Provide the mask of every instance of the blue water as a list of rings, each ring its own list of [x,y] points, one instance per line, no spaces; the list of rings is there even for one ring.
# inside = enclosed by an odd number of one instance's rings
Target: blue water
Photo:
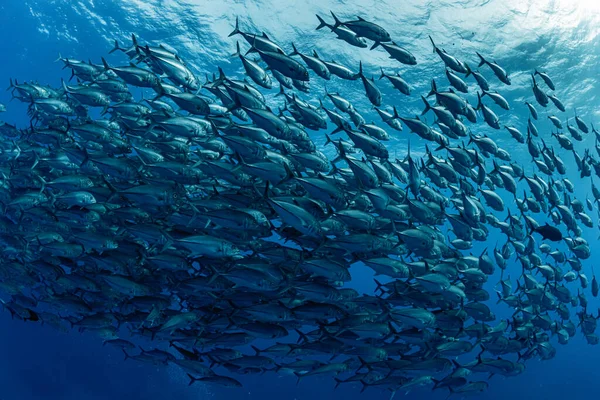
[[[431,77],[445,83],[443,64],[432,52],[427,35],[433,36],[439,46],[475,67],[477,50],[500,64],[511,74],[512,86],[501,85],[487,68],[482,69],[491,84],[508,99],[513,109],[507,113],[494,107],[502,123],[525,130],[527,115],[523,100],[532,100],[529,74],[537,67],[551,74],[557,86],[557,94],[572,117],[574,108],[587,121],[600,126],[598,94],[600,7],[595,0],[465,1],[356,1],[304,0],[300,1],[102,0],[0,0],[0,83],[8,85],[8,77],[58,85],[61,77],[69,78],[59,63],[52,63],[58,55],[97,62],[111,49],[114,38],[128,45],[131,32],[145,41],[165,42],[175,48],[201,77],[222,65],[228,74],[242,74],[239,59],[227,57],[235,49],[235,38],[227,38],[238,15],[245,30],[264,31],[288,50],[292,40],[303,53],[315,48],[324,59],[333,59],[356,69],[362,59],[367,74],[379,75],[379,65],[389,73],[399,71],[412,86],[413,94],[410,99],[392,91],[387,82],[380,81],[385,105],[396,105],[401,115],[419,114],[422,107],[418,95],[428,92]],[[334,391],[331,378],[308,378],[297,386],[295,378],[268,374],[242,378],[244,389],[232,390],[197,385],[187,388],[188,378],[178,370],[123,361],[122,352],[102,345],[100,338],[75,332],[59,332],[38,324],[13,321],[8,313],[0,313],[0,400],[59,399],[98,400],[218,399],[388,399],[390,394],[372,389],[361,395],[358,386],[343,386]],[[491,378],[489,391],[480,397],[487,399],[529,398],[550,399],[594,399],[600,374],[596,363],[600,350],[587,345],[579,334],[566,346],[557,345],[557,357],[548,361],[530,360],[523,375],[511,379]],[[420,63],[415,68],[400,67],[383,52],[350,47],[324,29],[317,32],[315,13],[327,16],[330,9],[345,18],[361,15],[384,26],[399,44],[408,47]],[[360,82],[347,83],[334,80],[327,89],[343,93],[368,119],[380,123],[364,95]],[[488,133],[531,173],[531,165],[525,145],[516,145],[506,130],[493,131],[478,123],[474,133]],[[2,92],[0,102],[7,104],[8,112],[0,115],[3,120],[23,126],[28,124],[24,105],[9,101],[9,94]],[[416,154],[423,154],[424,144],[407,132],[393,133],[391,154],[404,155],[409,136]],[[589,180],[579,181],[572,155],[560,152],[575,185],[577,198],[584,200],[590,191]],[[447,392],[415,389],[405,399],[444,399]],[[552,126],[542,113],[538,127],[542,136],[548,138]],[[584,263],[586,274],[591,277],[590,267],[600,256],[593,248],[592,257]],[[592,136],[575,145],[579,152],[594,145]],[[584,229],[584,237],[593,245],[597,238],[596,230]],[[493,230],[489,242],[491,248],[500,237]],[[108,61],[125,62],[120,54],[112,54]],[[311,97],[323,92],[317,79]],[[514,277],[519,274],[520,265],[509,265]],[[318,145],[324,143],[324,137],[312,136]],[[502,317],[507,311],[498,307],[493,310]],[[588,290],[591,310],[596,309]],[[470,103],[477,103],[470,93]]]

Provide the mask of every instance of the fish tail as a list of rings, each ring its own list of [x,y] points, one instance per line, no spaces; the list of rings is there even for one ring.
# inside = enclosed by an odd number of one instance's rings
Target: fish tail
[[[66,85],[66,82],[65,84],[64,79],[61,79],[61,83],[62,87],[66,94],[67,93],[71,93],[71,92]]]
[[[107,71],[111,69],[111,68],[107,62],[104,57],[101,58],[104,68],[104,70]]]
[[[109,52],[109,54],[111,54],[116,51],[119,50],[123,51],[122,50],[117,40],[115,38],[114,42],[114,46]]]
[[[435,53],[437,48],[431,36],[429,34],[429,38],[432,44],[433,48],[433,53]]]
[[[469,140],[467,144],[467,145],[471,145],[474,141],[475,138],[473,134],[471,133],[473,132],[469,132]]]
[[[236,49],[235,53],[231,54],[231,57],[236,57],[240,56],[241,58],[241,54],[239,42],[240,41],[236,41]]]
[[[285,93],[283,85],[280,85],[280,89],[278,93],[275,96],[275,97],[283,95],[285,95]]]
[[[436,94],[437,92],[437,86],[434,79],[432,79],[431,85],[431,89],[427,96],[425,97],[429,97]]]
[[[342,25],[342,23],[332,11],[330,11],[331,14],[334,19],[334,23],[333,28],[334,29]]]
[[[227,36],[230,37],[237,34],[239,34],[242,32],[239,29],[239,17],[236,17],[235,27],[233,31]]]
[[[137,39],[135,35],[136,34],[132,34],[131,37],[132,39],[132,43],[135,48],[136,48],[136,52],[137,50],[140,46],[139,47]],[[148,47],[147,45],[146,47]]]
[[[341,383],[345,382],[337,377],[334,377],[335,382],[336,380],[336,384],[334,388],[335,389],[337,389]]]
[[[62,61],[63,59],[61,54],[59,51],[58,56],[58,57],[54,62]]]
[[[425,109],[422,111],[421,115],[422,115],[426,114],[430,109],[431,111],[431,106],[427,100],[424,96],[421,96],[421,98],[423,101],[425,105]]]
[[[466,70],[467,68],[467,72],[465,76],[466,77],[470,76],[473,72],[472,71],[468,64],[466,62],[464,63]]]
[[[319,30],[323,28],[324,27],[332,27],[325,21],[324,21],[322,17],[317,14],[316,15],[317,19],[319,20],[319,24],[316,30]]]
[[[380,67],[381,71],[381,74],[379,78],[380,79],[384,78],[386,75],[384,72],[382,67]]]
[[[190,386],[198,380],[199,380],[198,378],[194,378],[191,374],[187,374],[187,375],[190,379],[190,381],[188,385],[189,386]]]
[[[253,39],[251,43],[250,44],[251,47],[250,48],[246,53],[245,55],[248,55],[250,53],[258,52],[258,51],[255,45],[256,39],[256,35],[253,35]]]
[[[157,94],[152,100],[153,101],[155,101],[162,97],[166,94],[166,92],[164,88],[160,82],[158,82],[158,85],[153,89],[155,90]]]
[[[487,62],[482,55],[478,52],[476,52],[478,56],[480,59],[480,61],[478,65],[480,67],[486,64]]]
[[[299,53],[295,46],[295,45],[293,42],[291,43],[293,51],[287,55],[291,56],[298,55],[299,55]]]
[[[363,386],[360,393],[363,393],[369,385],[368,383],[361,379],[360,382]]]

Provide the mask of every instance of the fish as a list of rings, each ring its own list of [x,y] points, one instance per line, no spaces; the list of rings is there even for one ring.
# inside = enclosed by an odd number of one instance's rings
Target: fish
[[[294,38],[289,54],[265,33],[242,32],[238,17],[230,37],[241,36],[251,49],[243,55],[238,41],[231,73],[219,65],[203,66],[210,76],[200,85],[194,61],[166,43],[143,43],[133,34],[131,48],[116,42],[108,57],[126,57],[128,65],[101,57],[102,65],[59,57],[78,81],[54,86],[9,79],[9,89],[15,100],[26,104],[30,125],[0,124],[5,140],[0,143],[0,287],[3,307],[14,319],[87,332],[124,351],[125,358],[162,368],[170,365],[182,369],[195,382],[240,389],[245,374],[294,375],[302,385],[315,376],[341,383],[360,382],[363,390],[446,389],[450,397],[487,391],[491,375],[514,376],[521,374],[531,358],[551,359],[556,353],[550,337],[565,345],[579,328],[589,344],[598,344],[597,317],[588,313],[588,293],[598,297],[599,281],[583,267],[595,248],[584,238],[596,220],[592,213],[600,195],[592,180],[590,197],[576,191],[573,173],[584,179],[600,172],[599,153],[577,148],[591,128],[577,113],[565,131],[547,133],[544,115],[560,130],[561,119],[535,110],[532,98],[545,108],[550,100],[560,111],[564,104],[537,85],[536,77],[554,91],[554,80],[536,70],[532,76],[533,91],[523,97],[530,119],[519,119],[523,102],[509,102],[501,93],[491,90],[486,77],[430,41],[453,89],[441,90],[432,78],[430,91],[423,94],[413,72],[423,63],[381,26],[362,18],[342,22],[333,14],[333,25],[318,16],[317,36],[326,27],[337,35],[336,45],[352,48],[380,47],[407,69],[401,75],[371,61],[360,62],[358,72],[318,55],[310,42]],[[385,95],[363,69],[377,68],[406,101],[417,95],[424,106],[420,116]],[[476,109],[464,98],[470,86],[462,75],[473,76],[481,90]],[[505,69],[476,53],[504,85],[512,82]],[[348,81],[361,80],[362,87],[327,88],[336,77]],[[485,131],[502,127],[512,136],[500,140]],[[503,320],[490,303],[492,298],[508,308]],[[487,95],[504,111],[498,115],[481,100]],[[486,373],[488,380],[471,381],[470,373]],[[566,152],[573,155],[577,170],[563,161]],[[402,137],[403,124],[418,140]],[[518,276],[509,271],[514,262],[520,268]],[[375,280],[357,275],[365,269]]]
[[[356,20],[343,22],[339,20],[335,14],[332,11],[331,14],[334,19],[334,23],[333,28],[343,26],[352,31],[359,37],[363,37],[375,41],[371,49],[371,50],[382,42],[391,42],[391,35],[382,27],[372,22],[366,20],[359,16],[358,15]]]
[[[342,40],[353,46],[360,48],[364,48],[368,47],[368,45],[364,38],[359,36],[354,32],[343,25],[336,27],[324,21],[322,17],[316,14],[317,19],[319,20],[319,24],[316,30],[322,29],[324,27],[328,27],[332,32],[336,33],[338,39]]]
[[[537,69],[534,71],[534,75],[537,75],[541,77],[549,88],[554,91],[555,90],[555,86],[552,80],[548,74],[541,72],[540,73]]]
[[[484,65],[488,65],[501,82],[507,85],[511,85],[511,81],[510,78],[504,69],[494,62],[491,62],[485,59],[480,53],[476,52],[480,60],[478,67],[480,67]]]
[[[560,241],[564,238],[562,238],[562,233],[555,227],[553,227],[547,224],[544,225],[536,228],[532,228],[530,232],[536,232],[540,234],[544,240],[547,239],[553,241]]]
[[[384,48],[387,51],[391,58],[395,59],[401,63],[407,65],[417,65],[417,62],[415,56],[407,50],[402,47],[398,46],[393,40],[390,44],[382,42],[375,42],[371,49],[372,50],[377,47],[380,46]]]
[[[359,70],[358,75],[362,81],[366,92],[366,94],[369,100],[373,105],[378,107],[381,106],[382,99],[382,95],[380,90],[375,84],[373,78],[369,79],[363,74],[362,61],[359,64]]]
[[[449,54],[444,50],[436,46],[436,45],[431,36],[429,38],[433,47],[433,51],[438,54],[447,67],[456,72],[467,74],[469,70],[467,68],[466,64],[454,57]]]

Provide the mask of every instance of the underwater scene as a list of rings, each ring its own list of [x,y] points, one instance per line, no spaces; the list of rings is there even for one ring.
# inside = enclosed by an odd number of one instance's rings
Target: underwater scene
[[[0,79],[7,89],[0,92],[0,366],[0,400],[319,399],[588,399],[597,393],[600,302],[597,269],[600,209],[600,40],[600,2],[589,0],[299,1],[107,0],[3,0],[0,4]]]

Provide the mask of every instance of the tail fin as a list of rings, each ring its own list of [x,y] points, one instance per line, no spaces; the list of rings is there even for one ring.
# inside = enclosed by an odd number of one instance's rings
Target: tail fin
[[[387,76],[386,75],[384,72],[382,67],[380,67],[381,71],[381,75],[380,75],[379,79],[381,79]]]
[[[275,97],[283,95],[285,95],[285,93],[283,85],[280,85],[280,89],[278,93],[275,96]]]
[[[430,92],[428,93],[426,97],[429,97],[433,95],[437,94],[437,86],[434,79],[432,79],[431,88]]]
[[[119,44],[117,40],[114,40],[114,47],[109,52],[109,54],[111,54],[116,51],[118,50],[122,51],[122,49]]]
[[[364,77],[363,72],[362,65],[362,61],[359,61],[359,70],[358,74],[355,75],[358,77]]]
[[[66,85],[66,84],[63,79],[61,79],[61,83],[62,87],[66,94],[67,93],[71,93],[71,89],[70,91],[67,86]]]
[[[293,51],[287,55],[291,56],[298,55],[299,55],[299,53],[296,48],[294,43],[293,42],[291,43]]]
[[[333,30],[343,24],[342,23],[332,11],[331,14],[334,19],[334,21]]]
[[[487,62],[484,58],[479,52],[476,52],[478,56],[480,59],[480,61],[478,65],[480,67],[486,64]]]
[[[235,27],[233,31],[227,36],[230,37],[237,34],[239,34],[242,32],[239,29],[239,17],[236,17]]]
[[[101,59],[104,66],[105,71],[107,71],[111,69],[111,68],[103,56]]]
[[[422,115],[426,114],[430,109],[431,111],[431,107],[427,100],[424,96],[421,96],[421,98],[425,104],[425,108],[421,114]]]
[[[466,62],[464,63],[466,70],[467,68],[467,72],[465,76],[466,77],[470,76],[473,72],[472,71],[467,63]]]
[[[236,41],[236,52],[232,54],[231,53],[231,57],[237,57],[241,56],[240,45],[239,46],[239,41]]]
[[[250,48],[246,53],[246,55],[253,53],[258,51],[255,46],[256,39],[256,35],[253,35],[253,39],[251,44],[250,42]]]
[[[363,393],[370,384],[361,379],[360,382],[363,386],[361,389],[360,393]]]
[[[261,350],[256,347],[257,346],[251,345],[252,348],[255,352],[257,356],[259,356],[261,352]]]
[[[190,386],[197,381],[201,379],[198,378],[194,378],[192,375],[188,374],[187,375],[190,379],[190,381],[188,385],[189,386]]]
[[[433,46],[433,52],[435,53],[437,48],[431,36],[429,36],[429,38]]]
[[[318,18],[319,22],[319,24],[316,30],[319,30],[323,28],[324,27],[332,27],[326,22],[317,14],[316,17]]]
[[[156,101],[157,100],[166,94],[166,92],[161,82],[158,82],[157,86],[153,89],[156,91],[157,95],[152,100],[152,101]]]
[[[324,145],[326,146],[327,145],[330,143],[333,143],[333,141],[332,141],[330,136],[326,134],[326,141]]]
[[[345,382],[344,381],[336,377],[334,377],[335,382],[336,380],[336,384],[334,388],[335,389],[337,389],[341,383]]]

